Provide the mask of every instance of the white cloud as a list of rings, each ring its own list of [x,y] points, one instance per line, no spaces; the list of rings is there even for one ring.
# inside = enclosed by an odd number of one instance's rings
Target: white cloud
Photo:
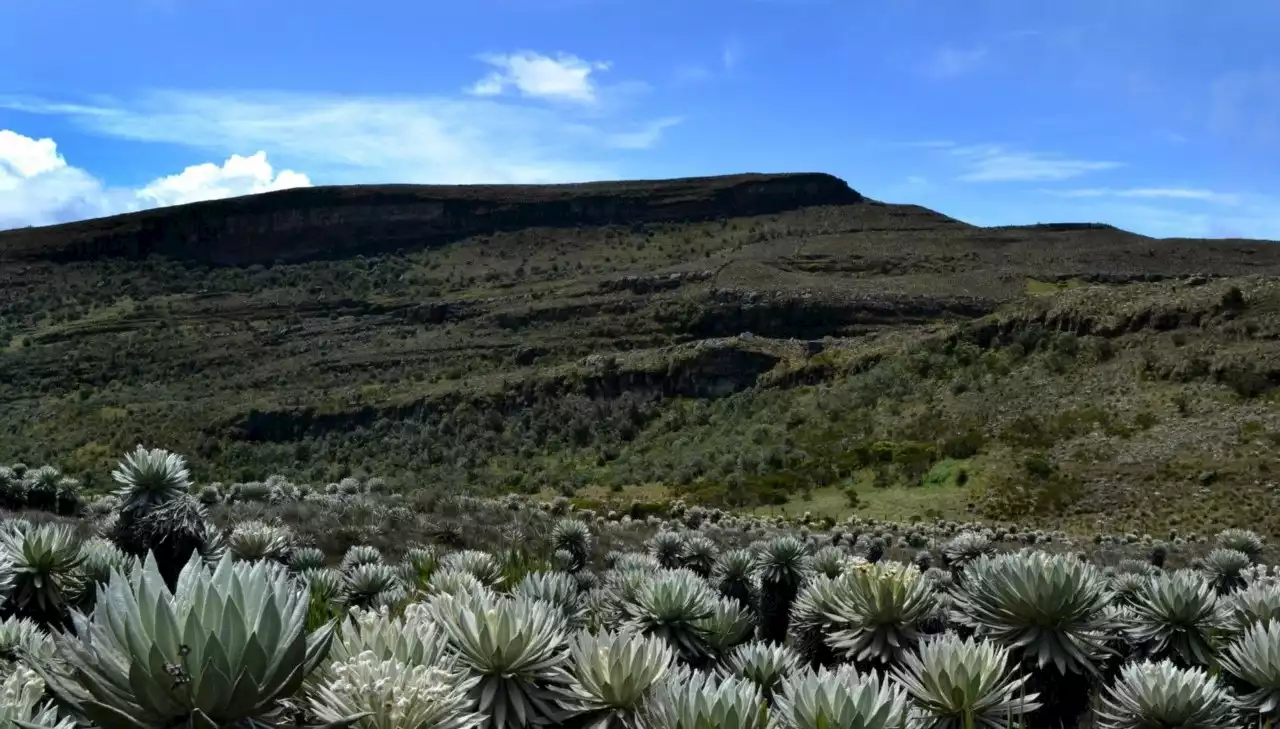
[[[307,187],[312,184],[306,175],[292,170],[285,170],[275,173],[264,152],[260,151],[248,157],[233,155],[220,166],[212,163],[189,166],[183,172],[155,180],[138,191],[137,196],[158,206],[174,205],[204,200],[217,199],[299,187]]]
[[[511,87],[525,97],[592,104],[597,98],[597,88],[591,77],[594,72],[607,70],[611,65],[606,62],[589,62],[570,54],[558,54],[555,58],[529,51],[508,54],[486,54],[479,58],[497,69],[470,87],[470,93],[480,96],[499,96]]]
[[[1133,188],[1123,189],[1101,188],[1087,188],[1047,192],[1063,197],[1076,198],[1090,198],[1109,197],[1120,198],[1188,200],[1232,206],[1241,205],[1241,195],[1197,188]]]
[[[949,153],[964,160],[969,170],[957,179],[968,182],[995,182],[1062,181],[1095,172],[1110,170],[1125,166],[1120,162],[1069,158],[1059,154],[1010,150],[1000,145],[952,146]]]
[[[221,165],[205,164],[192,166],[178,174],[158,179],[137,190],[110,187],[86,171],[70,165],[58,151],[56,142],[50,138],[34,139],[10,130],[0,130],[0,230],[31,225],[45,225],[138,210],[145,208],[235,196],[311,184],[305,175],[289,170],[274,172],[263,151],[247,157],[234,155]]]
[[[81,170],[68,165],[51,138],[34,139],[9,130],[0,130],[0,230],[29,225],[43,225],[79,218],[107,214],[115,208],[117,199],[127,203],[127,197],[110,194],[95,178]]]
[[[967,49],[959,49],[947,47],[937,50],[923,65],[920,70],[925,76],[935,79],[947,79],[961,76],[977,69],[987,57],[988,53],[987,49],[983,47],[978,47]]]
[[[277,92],[235,92],[219,93],[159,92],[128,100],[104,100],[94,105],[0,98],[0,107],[63,116],[90,133],[134,141],[170,143],[203,150],[222,159],[245,150],[269,150],[271,156],[330,184],[376,183],[477,184],[576,182],[619,177],[618,156],[655,146],[678,117],[619,122],[600,105],[579,111],[577,105],[532,106],[476,97],[358,96]]]
[[[65,161],[57,151],[55,142],[51,138],[35,139],[26,137],[10,130],[0,130],[0,185],[6,180],[24,179],[66,167]]]

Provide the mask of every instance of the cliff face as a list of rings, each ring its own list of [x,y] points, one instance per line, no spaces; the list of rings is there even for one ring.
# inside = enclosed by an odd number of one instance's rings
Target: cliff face
[[[298,189],[142,212],[49,227],[0,232],[0,257],[68,262],[109,257],[142,257],[153,254],[218,265],[236,265],[328,259],[439,245],[475,235],[529,228],[689,222],[777,213],[809,206],[861,203],[863,197],[838,178],[823,174],[752,175],[548,186],[363,186]]]

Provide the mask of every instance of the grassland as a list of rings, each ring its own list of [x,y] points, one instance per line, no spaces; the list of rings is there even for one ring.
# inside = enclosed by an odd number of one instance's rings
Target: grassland
[[[1236,525],[1280,535],[1271,452],[1280,440],[1275,384],[1280,381],[1280,248],[1265,242],[1154,240],[1099,226],[977,228],[917,207],[865,202],[687,222],[532,226],[295,262],[228,266],[174,254],[70,260],[6,256],[0,234],[0,460],[53,463],[101,490],[109,463],[139,442],[190,453],[199,480],[261,480],[274,473],[316,484],[376,474],[398,487],[489,493],[563,494],[603,507],[674,498],[765,513],[850,513],[854,491],[859,516],[900,520],[965,517],[1007,519],[1085,532],[1205,531]]]

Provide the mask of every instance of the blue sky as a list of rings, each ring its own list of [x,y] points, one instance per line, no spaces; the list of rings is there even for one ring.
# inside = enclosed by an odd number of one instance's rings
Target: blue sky
[[[1235,0],[1216,4],[1183,0],[538,0],[110,0],[4,0],[0,16],[0,228],[49,223],[147,207],[305,184],[551,182],[771,171],[830,171],[873,198],[919,204],[983,225],[1085,220],[1107,222],[1150,235],[1280,237],[1280,2]]]

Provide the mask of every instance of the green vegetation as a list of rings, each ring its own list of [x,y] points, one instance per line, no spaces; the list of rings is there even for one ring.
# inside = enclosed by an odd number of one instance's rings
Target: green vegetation
[[[917,520],[979,518],[1064,526],[1077,533],[1199,531],[1236,527],[1280,535],[1280,500],[1269,452],[1280,439],[1274,384],[1280,381],[1280,288],[1273,279],[1243,276],[1277,260],[1271,249],[1241,244],[1154,242],[1109,229],[978,229],[917,208],[864,203],[700,223],[514,230],[449,243],[301,263],[230,267],[160,257],[64,262],[0,260],[0,406],[0,453],[6,461],[49,465],[93,495],[112,488],[106,474],[118,454],[146,441],[194,455],[193,482],[262,483],[274,477],[317,487],[381,475],[392,490],[563,496],[615,510],[673,500],[758,513]]]
[[[358,729],[523,729],[537,727],[776,729],[954,727],[1004,728],[1195,726],[1222,728],[1273,721],[1275,676],[1280,675],[1280,578],[1268,563],[1277,553],[1258,533],[1239,529],[1159,543],[1149,537],[1102,535],[1087,541],[1062,532],[939,519],[910,525],[862,518],[788,521],[670,502],[648,517],[576,509],[565,496],[538,503],[513,494],[493,499],[391,490],[377,477],[319,490],[281,480],[216,489],[191,484],[186,459],[168,451],[138,447],[116,465],[114,495],[82,498],[70,517],[53,504],[0,520],[0,719],[36,729],[325,726]],[[939,464],[924,492],[949,488],[965,462]]]

